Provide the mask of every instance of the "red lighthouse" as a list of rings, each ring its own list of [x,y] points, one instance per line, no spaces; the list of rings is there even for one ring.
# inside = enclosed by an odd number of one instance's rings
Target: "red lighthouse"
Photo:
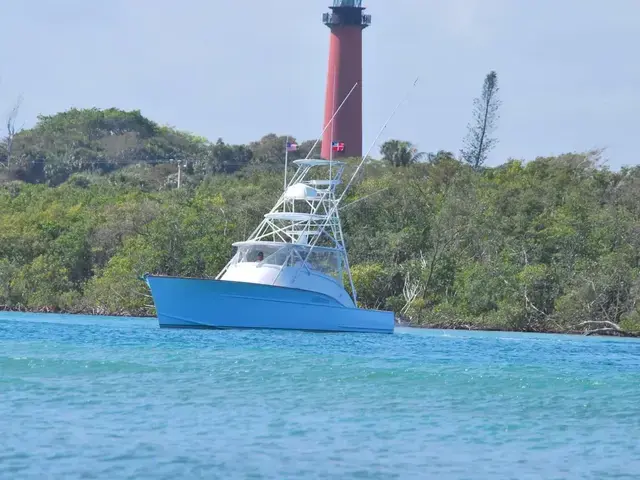
[[[323,126],[327,125],[336,111],[357,81],[357,86],[335,117],[332,124],[327,128],[323,136],[321,156],[326,159],[362,156],[362,30],[371,24],[371,16],[363,14],[362,0],[334,0],[331,12],[323,15],[323,23],[331,29],[329,59],[326,90],[324,120]]]

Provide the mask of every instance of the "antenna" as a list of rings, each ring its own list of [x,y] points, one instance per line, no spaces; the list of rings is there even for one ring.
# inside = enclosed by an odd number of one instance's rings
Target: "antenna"
[[[286,139],[285,146],[285,156],[284,177],[284,186],[283,191],[285,191],[287,187],[287,173],[288,163],[289,143],[289,136],[288,134]]]
[[[333,143],[335,139],[334,137],[335,133],[335,124],[336,123],[332,122],[331,139],[331,147],[329,157],[330,162],[329,165],[329,178],[333,180],[332,173],[333,148]],[[335,108],[336,94],[336,72],[334,69],[333,76],[333,108]]]

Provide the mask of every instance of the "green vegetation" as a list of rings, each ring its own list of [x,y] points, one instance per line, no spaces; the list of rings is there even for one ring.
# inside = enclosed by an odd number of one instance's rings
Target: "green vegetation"
[[[351,191],[342,212],[354,278],[362,307],[393,309],[401,319],[419,326],[570,332],[640,333],[640,168],[626,168],[614,173],[600,166],[597,152],[523,161],[513,160],[493,169],[459,159],[449,152],[419,153],[409,142],[391,141],[382,146],[383,158],[369,162]],[[10,309],[144,315],[155,313],[148,290],[138,276],[146,272],[194,276],[215,276],[231,255],[231,243],[249,234],[282,190],[284,138],[272,134],[248,145],[229,145],[220,140],[213,142],[153,123],[138,112],[77,110],[40,118],[35,128],[13,134],[9,148],[5,140],[0,150],[0,305]],[[313,142],[305,142],[291,159],[306,155]],[[181,188],[177,188],[178,164],[182,165]]]

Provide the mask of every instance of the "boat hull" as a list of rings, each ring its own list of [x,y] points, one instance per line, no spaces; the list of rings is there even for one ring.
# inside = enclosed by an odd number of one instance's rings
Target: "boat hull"
[[[174,328],[227,329],[232,328],[301,330],[327,332],[393,333],[395,315],[391,312],[345,307],[327,295],[306,290],[242,282],[147,275],[145,279],[151,290],[160,328]]]

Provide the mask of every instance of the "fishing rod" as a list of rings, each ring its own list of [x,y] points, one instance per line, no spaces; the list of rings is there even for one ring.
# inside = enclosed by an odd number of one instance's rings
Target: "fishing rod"
[[[327,128],[331,125],[333,125],[333,121],[336,116],[339,112],[359,83],[357,81],[353,86],[337,109],[332,116],[327,124],[322,131],[309,151],[305,159],[308,159],[320,140],[321,140]],[[287,160],[288,150],[286,150],[285,155],[285,164],[284,185],[285,191],[287,184],[286,180],[287,176]],[[334,89],[333,98],[335,99],[336,95],[335,88],[335,71],[334,74]],[[288,143],[288,136],[287,138],[287,145],[284,147],[287,147]],[[296,176],[294,174],[294,179]]]
[[[332,216],[338,209],[340,203],[346,194],[357,174],[362,166],[366,161],[379,138],[386,129],[388,125],[395,115],[399,108],[405,101],[416,86],[419,80],[418,76],[408,90],[405,95],[396,106],[389,117],[383,125],[353,174],[349,182],[340,196],[326,215],[326,219],[320,228],[304,260],[306,262],[315,247],[317,242],[324,232]],[[350,281],[354,299],[356,299],[356,294],[350,270],[349,271]],[[348,267],[348,261],[345,254],[345,258]],[[296,278],[298,273],[296,272]]]
[[[355,83],[342,102],[336,110],[325,127],[323,129],[321,133],[305,158],[307,160],[319,142],[322,138],[325,132],[330,125],[332,125],[333,121],[354,90],[358,86],[358,82]],[[335,91],[334,93],[334,100],[335,98]]]
[[[397,111],[402,104],[408,97],[419,81],[419,77],[417,77],[412,85],[408,90],[403,99],[397,104],[392,113],[380,130],[363,158],[356,169],[349,182],[343,191],[341,195],[336,203],[336,206],[341,202],[348,190],[360,169],[365,162],[369,156],[371,151],[376,144],[379,138],[386,129],[388,125],[392,119],[395,115]]]
[[[333,123],[335,118],[358,85],[358,82],[356,82],[348,93],[343,100],[330,119],[321,132],[319,137],[318,137],[305,158],[305,160],[309,159],[315,148],[320,141],[323,137],[326,131]],[[299,169],[293,176],[289,183],[292,184],[296,182],[300,177],[306,173],[305,169]]]
[[[338,210],[341,211],[352,206],[352,205],[356,204],[373,196],[388,190],[389,188],[390,187],[386,187],[363,197],[353,201],[339,208]]]

